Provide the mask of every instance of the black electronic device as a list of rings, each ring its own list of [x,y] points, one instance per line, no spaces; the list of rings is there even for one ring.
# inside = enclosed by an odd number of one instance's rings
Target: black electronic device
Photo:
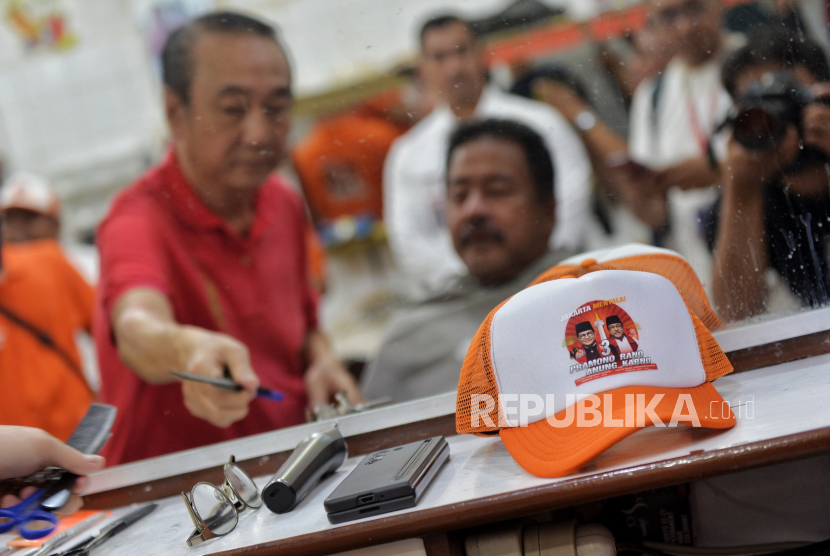
[[[449,458],[449,446],[444,437],[440,436],[376,452],[367,456],[358,465],[336,488],[324,503],[330,523],[339,523],[415,506],[422,497]]]
[[[287,460],[263,489],[261,495],[265,504],[272,512],[280,514],[287,512],[294,508],[323,477],[337,470],[347,457],[348,453],[346,442],[336,425],[325,430],[314,433],[302,441]]]
[[[799,82],[791,72],[782,71],[768,73],[762,76],[760,80],[750,85],[737,103],[736,115],[728,120],[732,127],[735,140],[746,148],[755,151],[772,151],[780,144],[789,125],[793,125],[801,135],[801,117],[803,109],[809,104],[814,103],[828,104],[827,98],[821,97],[817,98],[809,87]]]

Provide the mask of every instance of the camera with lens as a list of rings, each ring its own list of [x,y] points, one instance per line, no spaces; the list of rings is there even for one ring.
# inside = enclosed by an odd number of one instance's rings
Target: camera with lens
[[[789,72],[766,73],[759,81],[752,84],[738,101],[737,114],[731,121],[734,139],[747,149],[757,151],[770,151],[775,149],[782,140],[789,124],[793,124],[801,135],[801,112],[809,104],[818,100],[808,87],[801,83]]]

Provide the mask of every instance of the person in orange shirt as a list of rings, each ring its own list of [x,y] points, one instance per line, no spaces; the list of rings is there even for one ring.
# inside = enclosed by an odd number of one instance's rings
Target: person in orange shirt
[[[74,340],[75,331],[91,330],[94,295],[93,289],[66,259],[58,243],[51,238],[19,243],[4,243],[0,236],[0,425],[15,425],[41,428],[65,442],[83,417],[94,396],[81,369],[81,361]]]
[[[403,131],[385,119],[345,113],[320,120],[312,129],[292,150],[292,159],[306,197],[313,220],[316,224],[337,219],[342,216],[368,216],[375,220],[381,220],[383,207],[382,190],[382,174],[385,157],[391,144]]]
[[[60,201],[53,187],[42,177],[19,171],[7,179],[0,190],[0,210],[3,214],[2,233],[6,242],[22,242],[41,239],[58,239],[60,232]]]

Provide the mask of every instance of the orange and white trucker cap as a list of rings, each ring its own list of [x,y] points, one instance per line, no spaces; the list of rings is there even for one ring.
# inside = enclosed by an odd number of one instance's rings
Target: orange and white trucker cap
[[[558,265],[543,273],[532,285],[502,303],[488,315],[471,343],[461,371],[457,401],[456,425],[458,432],[486,435],[499,434],[512,457],[527,471],[539,477],[559,477],[573,472],[619,441],[645,426],[675,426],[679,424],[725,430],[736,424],[734,415],[710,382],[732,371],[731,365],[705,325],[684,299],[695,293],[692,287],[683,296],[673,282],[657,272],[624,269],[631,266],[630,256],[645,258],[640,246],[632,246],[626,256],[601,260],[595,256]],[[677,265],[678,255],[659,250],[657,260]],[[710,307],[698,280],[677,276],[697,285],[704,309]],[[578,270],[579,277],[562,273],[562,267]]]
[[[18,172],[9,177],[0,188],[0,211],[14,208],[27,210],[55,218],[59,217],[60,202],[56,193],[45,178],[24,172]]]

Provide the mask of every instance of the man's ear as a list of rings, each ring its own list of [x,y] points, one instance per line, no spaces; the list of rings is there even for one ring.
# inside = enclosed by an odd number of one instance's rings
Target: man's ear
[[[185,112],[187,108],[181,96],[170,88],[166,86],[164,88],[164,96],[165,112],[169,127],[174,137],[183,124],[185,116]]]

